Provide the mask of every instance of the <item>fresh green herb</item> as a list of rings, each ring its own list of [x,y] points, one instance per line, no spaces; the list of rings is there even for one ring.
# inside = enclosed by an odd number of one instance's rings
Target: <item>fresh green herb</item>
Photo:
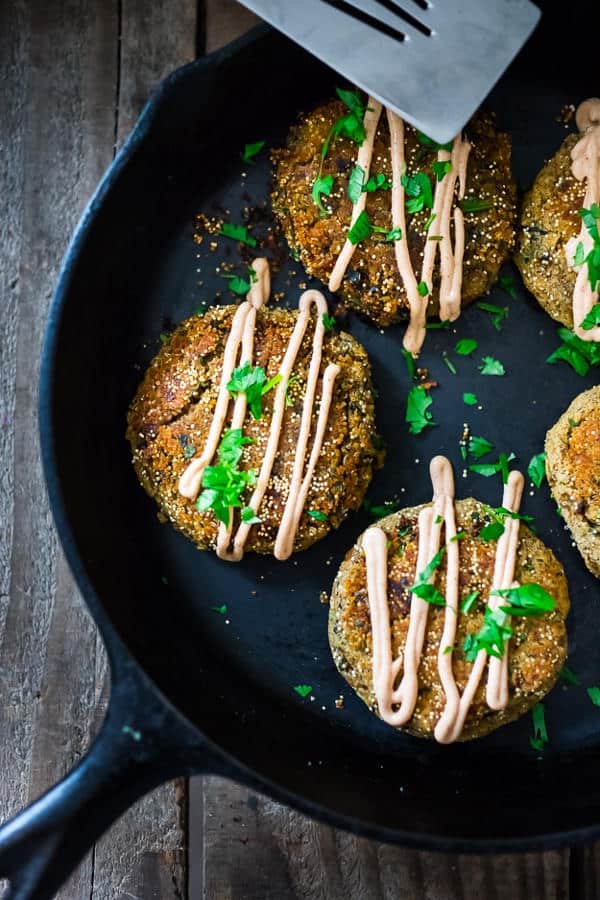
[[[246,362],[232,372],[231,378],[227,385],[227,389],[232,398],[241,393],[245,393],[247,402],[254,419],[260,419],[262,415],[262,397],[279,383],[283,377],[279,374],[267,381],[265,369],[259,366],[252,366],[250,362]]]
[[[574,672],[567,666],[563,664],[563,666],[559,673],[559,678],[563,681],[572,686],[580,686],[581,682]]]
[[[334,316],[329,315],[325,312],[322,316],[322,321],[324,328],[326,332],[332,331],[336,324],[336,320]]]
[[[503,524],[499,522],[492,522],[485,525],[481,530],[479,535],[482,540],[486,542],[490,542],[498,539],[503,534],[505,529]]]
[[[426,326],[426,330],[448,330],[452,323],[448,320],[443,320],[439,322],[427,322]]]
[[[545,468],[546,452],[541,452],[532,457],[528,465],[527,471],[532,483],[539,489],[546,476]]]
[[[392,186],[391,182],[387,178],[383,173],[378,173],[374,175],[371,175],[367,181],[362,187],[362,191],[365,192],[372,193],[378,190],[390,190]]]
[[[587,694],[591,701],[595,706],[600,706],[600,687],[596,686],[591,686],[586,689]]]
[[[428,240],[433,241],[439,241],[443,240],[443,235],[432,235],[428,236]]]
[[[298,380],[299,375],[291,375],[287,382],[285,392],[285,403],[286,407],[290,407],[293,405],[293,401],[289,393],[290,389],[294,382]]]
[[[547,612],[552,611],[555,607],[555,602],[552,596],[540,585],[536,583],[526,583],[515,587],[504,589],[494,589],[491,594],[508,601],[508,605],[499,607],[508,614],[525,617],[538,617]]]
[[[442,356],[443,361],[449,370],[453,375],[457,375],[457,370],[455,365],[449,358],[446,352],[447,351],[443,351]]]
[[[389,242],[398,241],[402,239],[402,232],[401,228],[397,227],[398,228],[393,228],[387,232],[383,229],[375,228],[374,231],[380,231],[385,232],[386,236],[385,240]]]
[[[450,160],[436,160],[431,164],[431,168],[434,175],[437,181],[442,181],[446,174],[450,172],[452,167]]]
[[[475,464],[469,466],[469,470],[486,477],[490,477],[498,473],[502,474],[503,483],[506,484],[508,480],[508,463],[516,458],[513,452],[508,455],[500,453],[497,463]]]
[[[487,210],[492,207],[492,201],[473,197],[474,198],[469,197],[459,201],[459,205],[463,212],[468,213],[475,213]]]
[[[461,605],[461,611],[465,614],[469,614],[473,608],[480,593],[478,590],[469,593]]]
[[[405,174],[401,176],[401,183],[405,190],[407,199],[406,204],[407,213],[413,214],[427,208],[431,209],[433,205],[433,197],[431,183],[429,177],[423,172],[418,172],[413,175],[409,175]]]
[[[514,299],[517,297],[516,286],[513,277],[509,275],[504,276],[500,276],[498,280],[498,286],[506,293]]]
[[[493,327],[499,332],[502,328],[502,322],[508,317],[509,311],[508,307],[503,307],[485,302],[477,302],[476,307],[490,314]]]
[[[226,614],[227,610],[227,606],[228,605],[224,604],[220,606],[215,606],[211,607],[211,610],[219,613],[222,615]]]
[[[484,438],[476,436],[470,436],[468,443],[468,451],[475,459],[479,459],[491,451],[494,445]]]
[[[386,501],[383,504],[373,505],[366,497],[362,505],[363,510],[373,519],[380,519],[399,510],[402,506],[401,502],[396,500]]]
[[[485,650],[488,655],[500,658],[504,655],[505,643],[512,635],[512,631],[508,624],[508,615],[501,609],[494,610],[486,605],[483,624],[476,634],[468,634],[463,643],[463,649],[467,661],[473,662],[481,650]]]
[[[432,404],[432,399],[424,388],[417,385],[408,392],[405,420],[409,425],[409,433],[414,434],[420,434],[426,427],[435,425],[430,408]]]
[[[530,737],[530,743],[532,748],[540,753],[548,742],[548,734],[545,721],[544,707],[542,703],[538,703],[532,709],[533,731],[533,737]]]
[[[415,371],[415,366],[414,359],[412,355],[409,351],[404,348],[403,347],[401,351],[405,361],[409,377],[414,379]]]
[[[474,393],[466,392],[463,395],[463,402],[466,404],[464,405],[473,406],[477,405],[478,401],[477,397]]]
[[[303,698],[307,697],[312,691],[312,686],[308,685],[297,685],[292,689]]]
[[[228,288],[234,293],[239,296],[245,296],[251,288],[251,284],[257,279],[253,269],[249,269],[249,281],[239,276],[231,274],[223,274],[220,276],[228,280]]]
[[[420,598],[431,604],[445,606],[445,599],[441,593],[430,582],[441,562],[445,553],[445,547],[442,547],[434,556],[422,571],[417,576],[415,584],[409,588],[409,592],[413,593]]]
[[[482,375],[495,376],[502,376],[506,373],[503,364],[499,361],[489,356],[484,356],[482,359],[482,364],[478,366],[478,368]]]
[[[359,215],[347,234],[348,240],[355,245],[369,237],[373,232],[373,228],[368,215],[364,209]]]
[[[418,294],[422,297],[426,297],[429,293],[429,287],[425,281],[420,281],[417,286]]]
[[[580,327],[584,330],[590,330],[600,325],[600,303],[596,303],[582,321]]]
[[[323,176],[319,175],[315,180],[312,187],[312,198],[319,210],[321,216],[327,216],[327,211],[323,205],[321,198],[323,196],[330,196],[333,188],[334,180],[333,175],[329,174],[330,175]]]
[[[455,352],[459,355],[464,356],[468,356],[476,350],[478,346],[477,340],[473,339],[464,338],[457,341],[455,348]]]
[[[578,243],[574,264],[579,266],[586,262],[588,269],[588,277],[592,291],[596,291],[600,285],[600,236],[598,226],[598,221],[600,218],[600,205],[593,203],[589,209],[582,208],[579,212],[585,226],[593,242],[592,246],[588,254],[581,258],[584,253],[584,249],[582,243]]]
[[[556,508],[556,513],[558,517],[563,518],[564,518],[563,512],[562,512],[561,508],[560,508],[557,503]]]
[[[317,521],[328,521],[328,516],[324,513],[318,510],[308,510],[307,515],[311,518]]]
[[[443,522],[443,518],[441,515],[437,515],[434,521],[434,524],[440,524]]]
[[[460,531],[455,534],[455,535],[450,538],[451,542],[458,542],[466,538],[468,534],[464,531]]]
[[[428,232],[436,217],[436,213],[432,213],[426,222],[424,226],[424,232]]]
[[[357,203],[363,191],[365,171],[360,165],[356,165],[350,174],[347,192],[349,198],[353,204]]]
[[[560,359],[566,362],[580,375],[586,375],[589,370],[590,366],[595,367],[600,365],[600,342],[584,341],[567,328],[558,328],[558,334],[562,342],[560,346],[547,358],[546,362],[553,363]]]
[[[245,144],[244,150],[241,156],[242,160],[247,163],[253,163],[255,158],[265,145],[266,141],[264,139],[253,143]]]
[[[246,524],[252,525],[253,524],[259,524],[262,520],[258,517],[256,515],[254,511],[251,506],[247,506],[242,509],[241,514],[241,520]]]
[[[454,647],[453,645],[449,645],[444,648],[443,654],[446,655],[453,652]]]
[[[581,266],[585,261],[585,251],[583,243],[579,241],[576,248],[576,252],[573,261],[573,266]]]
[[[242,495],[248,486],[253,485],[256,480],[255,470],[239,471],[238,466],[245,445],[254,443],[254,439],[244,436],[241,429],[228,429],[224,434],[218,449],[219,464],[215,466],[208,466],[204,471],[202,479],[203,490],[196,501],[196,506],[199,511],[212,509],[217,519],[228,526],[230,521],[230,507],[242,507]]]
[[[439,144],[420,131],[417,131],[417,137],[420,144],[437,151],[443,150],[451,153],[453,146],[452,140],[444,144]]]
[[[163,345],[167,343],[169,339],[169,334],[164,332],[161,332],[159,336],[160,340]]]
[[[248,230],[245,226],[232,223],[223,223],[220,229],[219,233],[224,236],[234,240],[239,241],[252,247],[256,247],[257,245],[256,239],[249,234]]]

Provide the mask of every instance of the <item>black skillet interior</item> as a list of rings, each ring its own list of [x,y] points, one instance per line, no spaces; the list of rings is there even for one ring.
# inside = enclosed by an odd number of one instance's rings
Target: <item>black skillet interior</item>
[[[596,634],[600,602],[598,584],[584,569],[545,486],[526,492],[525,512],[535,515],[539,533],[565,565],[571,589],[570,663],[584,686],[556,688],[545,703],[550,742],[541,759],[530,747],[530,717],[478,742],[444,748],[399,734],[379,722],[349,690],[333,666],[327,643],[327,606],[320,601],[348,547],[369,522],[364,514],[354,515],[336,534],[285,564],[253,556],[234,566],[201,552],[157,518],[155,508],[136,482],[124,436],[126,409],[146,364],[159,349],[159,336],[206,303],[234,301],[215,268],[226,259],[242,274],[249,255],[224,237],[193,242],[194,217],[199,211],[235,222],[251,219],[260,238],[267,237],[269,168],[266,152],[250,167],[240,161],[243,143],[265,138],[269,147],[280,145],[299,111],[328,96],[339,79],[303,51],[271,31],[259,30],[235,46],[175,74],[146,113],[133,140],[106,178],[68,257],[51,319],[51,431],[43,436],[57,463],[50,481],[58,484],[70,526],[61,529],[72,559],[78,553],[90,584],[126,645],[174,705],[227,752],[255,771],[271,790],[320,814],[384,837],[430,846],[475,849],[550,845],[598,827],[600,714],[583,689],[600,681]],[[497,506],[502,496],[500,479],[463,474],[458,441],[465,422],[504,452],[514,451],[521,469],[543,446],[545,432],[577,393],[594,383],[594,374],[582,379],[563,364],[547,366],[545,359],[558,344],[555,325],[526,293],[515,270],[507,267],[517,286],[516,298],[496,288],[488,300],[509,308],[509,317],[499,334],[486,313],[470,307],[450,331],[430,331],[421,362],[441,384],[433,393],[436,427],[415,438],[403,423],[405,398],[410,385],[401,353],[401,327],[382,332],[351,315],[343,324],[370,352],[378,394],[378,425],[389,448],[386,466],[375,478],[369,495],[375,502],[398,497],[409,506],[429,498],[428,459],[442,451],[454,462],[459,496],[475,495]],[[575,67],[560,72],[547,61],[557,57],[548,21],[494,91],[489,104],[513,137],[515,178],[523,189],[567,133],[556,120],[564,103],[577,103],[595,89]],[[303,283],[313,284],[298,265],[270,245],[266,252],[281,262],[272,290],[286,292],[285,304],[295,306]],[[483,354],[501,359],[506,377],[483,377],[476,369]],[[476,359],[457,358],[451,351],[458,337],[478,339]],[[477,393],[479,407],[464,406],[464,391]],[[444,349],[456,361],[456,376],[443,365]],[[313,687],[304,700],[293,689],[300,683]],[[342,710],[334,705],[340,693],[346,698]]]

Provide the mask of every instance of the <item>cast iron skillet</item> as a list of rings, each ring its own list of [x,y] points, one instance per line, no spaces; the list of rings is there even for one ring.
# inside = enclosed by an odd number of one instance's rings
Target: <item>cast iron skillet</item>
[[[240,566],[223,563],[157,521],[155,508],[136,482],[124,436],[126,410],[142,370],[159,346],[159,334],[226,289],[214,269],[224,257],[242,267],[238,244],[219,238],[217,252],[192,241],[194,214],[200,210],[240,221],[245,208],[266,206],[269,173],[266,153],[253,168],[240,163],[242,143],[264,137],[270,146],[279,144],[298,111],[329,95],[337,79],[310,56],[275,33],[261,28],[211,57],[181,69],[164,82],[96,192],[68,249],[50,315],[42,368],[40,417],[45,472],[57,526],[74,575],[106,641],[112,667],[112,699],[101,734],[85,759],[64,780],[0,831],[0,874],[12,879],[12,898],[50,897],[96,837],[140,794],[177,773],[207,772],[227,775],[331,823],[387,841],[440,850],[502,851],[552,847],[600,835],[600,714],[580,688],[557,688],[545,703],[550,742],[542,757],[530,749],[530,717],[475,743],[445,747],[400,735],[377,720],[345,685],[332,664],[326,638],[327,607],[319,602],[347,548],[368,522],[365,514],[354,515],[336,534],[285,564],[250,556]],[[473,494],[498,505],[501,479],[462,478],[458,442],[465,421],[504,451],[515,451],[522,466],[542,447],[544,434],[575,395],[594,381],[543,361],[557,344],[554,325],[528,296],[517,280],[516,299],[496,290],[489,300],[511,308],[502,333],[496,333],[487,314],[471,307],[451,333],[431,332],[421,361],[442,384],[434,395],[436,428],[410,439],[402,422],[408,381],[400,353],[401,328],[382,333],[353,317],[345,325],[368,347],[380,396],[378,425],[389,446],[387,467],[377,475],[369,496],[377,502],[397,494],[410,506],[431,496],[426,462],[437,452],[447,453],[456,465],[459,496]],[[547,60],[564,59],[549,17],[489,101],[513,136],[515,176],[524,187],[566,134],[556,119],[562,105],[593,93],[595,83],[575,64],[559,72]],[[545,488],[527,496],[525,509],[536,516],[541,537],[551,545],[566,567],[574,605],[569,619],[572,663],[585,686],[600,681],[597,660],[598,583],[586,572]],[[457,336],[478,336],[479,352],[502,359],[508,374],[505,378],[479,376],[475,360],[457,359],[459,373],[453,376],[442,364],[442,351],[453,348]],[[288,303],[296,305],[304,275],[292,261],[276,274],[274,290],[288,289]],[[462,391],[476,391],[483,411],[463,406]],[[303,699],[292,689],[299,684],[312,685],[312,695]],[[344,709],[334,707],[339,693],[346,695]],[[256,234],[265,234],[259,210]]]

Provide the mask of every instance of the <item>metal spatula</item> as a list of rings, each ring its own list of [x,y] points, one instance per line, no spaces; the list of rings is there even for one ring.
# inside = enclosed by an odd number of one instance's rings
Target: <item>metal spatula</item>
[[[357,0],[242,0],[246,6],[435,140],[443,144],[452,139],[466,123],[530,35],[540,17],[540,10],[527,0]]]

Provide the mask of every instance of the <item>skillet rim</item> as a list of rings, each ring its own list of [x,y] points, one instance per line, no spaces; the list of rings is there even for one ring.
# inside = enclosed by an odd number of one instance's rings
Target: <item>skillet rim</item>
[[[86,206],[74,231],[62,261],[48,315],[41,357],[38,402],[38,418],[42,465],[55,526],[68,563],[78,588],[99,629],[108,654],[113,689],[123,663],[132,661],[139,670],[138,675],[147,679],[160,701],[202,738],[209,752],[210,765],[206,766],[194,757],[192,771],[225,775],[260,790],[276,800],[296,808],[322,822],[387,843],[398,844],[415,849],[443,852],[483,854],[547,850],[590,841],[600,836],[600,822],[565,831],[554,831],[509,838],[456,838],[441,834],[417,833],[375,824],[337,811],[328,806],[319,804],[250,767],[210,738],[164,693],[117,628],[87,572],[80,554],[64,501],[55,444],[53,406],[54,371],[63,310],[68,300],[75,267],[97,217],[121,172],[126,169],[139,146],[148,138],[156,114],[178,83],[191,72],[214,67],[274,31],[269,25],[259,25],[233,42],[209,55],[182,66],[163,79],[144,107],[131,133],[107,169]],[[222,763],[214,765],[215,757]]]

